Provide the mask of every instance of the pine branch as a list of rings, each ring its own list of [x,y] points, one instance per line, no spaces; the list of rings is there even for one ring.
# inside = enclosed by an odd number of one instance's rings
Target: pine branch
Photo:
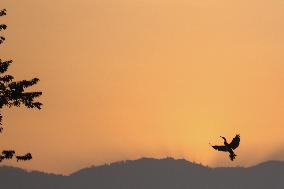
[[[13,61],[11,60],[6,61],[2,62],[1,58],[0,60],[0,73],[2,73],[6,72],[8,68]]]
[[[0,44],[2,44],[5,40],[6,39],[2,36],[0,36]]]
[[[5,16],[6,14],[6,9],[2,9],[0,12],[0,16]]]
[[[6,30],[7,29],[7,25],[3,24],[0,24],[0,32],[2,30]]]
[[[31,92],[25,92],[25,88],[26,89],[38,83],[40,79],[36,78],[29,80],[14,81],[14,77],[11,75],[1,75],[6,72],[13,61],[12,60],[4,61],[0,60],[0,110],[6,106],[10,108],[13,107],[18,107],[22,105],[28,108],[34,108],[41,109],[42,103],[34,100],[41,96],[42,92],[37,91]],[[14,150],[3,150],[0,156],[0,162],[5,159],[13,159],[15,152]],[[16,156],[17,161],[25,161],[33,159],[32,158],[31,152],[24,155],[20,155]],[[0,31],[7,29],[7,25],[3,24],[0,24]],[[0,12],[0,16],[6,16],[6,9],[2,9]],[[0,44],[2,44],[5,40],[4,36],[0,36]],[[0,112],[0,126],[2,125],[3,116]],[[3,127],[0,127],[0,134],[3,132]]]

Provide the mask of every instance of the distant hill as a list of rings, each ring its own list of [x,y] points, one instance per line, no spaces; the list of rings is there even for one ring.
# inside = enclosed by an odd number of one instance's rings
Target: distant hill
[[[177,160],[170,158],[161,159],[143,158],[137,160],[112,163],[108,165],[86,168],[78,171],[68,176],[63,176],[38,172],[28,172],[22,169],[4,166],[0,168],[0,188],[7,189],[284,189],[284,162],[276,161],[270,161],[252,167],[246,168],[239,167],[235,168],[210,168],[184,160]]]

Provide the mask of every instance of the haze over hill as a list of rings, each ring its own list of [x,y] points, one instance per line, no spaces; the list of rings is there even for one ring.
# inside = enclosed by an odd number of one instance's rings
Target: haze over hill
[[[255,166],[246,168],[241,167],[221,168],[213,168],[207,167],[187,161],[183,159],[176,160],[172,158],[159,159],[143,158],[142,159],[117,162],[106,165],[82,169],[68,176],[49,174],[33,171],[29,172],[22,169],[4,166],[0,167],[0,188],[11,189],[29,189],[33,188],[48,189],[88,189],[92,188],[105,189],[184,189],[192,188],[197,189],[225,189],[229,188],[232,189],[236,188],[249,189],[265,189],[269,188],[278,189],[284,189],[283,175],[284,171],[284,162],[278,161],[271,161],[259,164]]]

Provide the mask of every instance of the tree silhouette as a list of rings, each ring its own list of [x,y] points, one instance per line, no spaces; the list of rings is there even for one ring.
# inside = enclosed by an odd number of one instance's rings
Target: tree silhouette
[[[9,60],[3,61],[0,58],[0,111],[5,107],[11,108],[12,107],[17,107],[24,106],[28,108],[34,108],[41,109],[42,103],[35,101],[35,97],[36,98],[42,95],[42,92],[37,91],[35,92],[26,92],[26,89],[38,83],[39,79],[38,78],[34,78],[30,80],[15,81],[13,76],[3,74],[6,72],[13,61]],[[0,156],[0,162],[5,159],[12,159],[15,153],[15,150],[3,150]],[[17,160],[28,160],[32,159],[32,156],[29,152],[25,155],[16,155]],[[0,31],[7,30],[7,25],[3,24],[0,24]],[[6,14],[6,9],[2,9],[4,10],[0,10],[0,17],[5,16]],[[4,36],[0,36],[0,44],[2,44],[5,40]],[[1,111],[0,113],[0,125],[2,125],[2,121],[3,117]],[[0,132],[3,133],[3,127],[0,126]]]

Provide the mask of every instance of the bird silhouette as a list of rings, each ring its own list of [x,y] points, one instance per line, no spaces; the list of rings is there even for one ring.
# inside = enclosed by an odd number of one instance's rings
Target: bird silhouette
[[[219,136],[224,139],[224,144],[223,146],[213,145],[215,146],[210,145],[216,150],[225,152],[229,152],[229,157],[232,162],[236,157],[237,156],[234,152],[233,150],[234,150],[239,147],[240,141],[240,135],[238,135],[240,134],[236,135],[233,139],[230,144],[227,141],[225,137]]]

